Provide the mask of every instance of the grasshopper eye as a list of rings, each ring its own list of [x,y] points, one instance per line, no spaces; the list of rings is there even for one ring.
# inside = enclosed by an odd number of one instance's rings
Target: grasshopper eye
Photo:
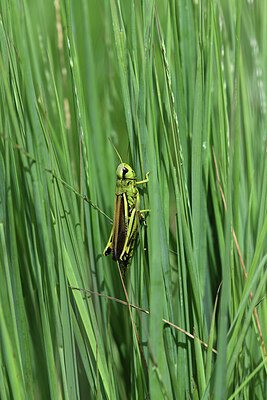
[[[123,178],[125,178],[125,175],[130,171],[125,167],[124,166],[122,170],[123,172]]]

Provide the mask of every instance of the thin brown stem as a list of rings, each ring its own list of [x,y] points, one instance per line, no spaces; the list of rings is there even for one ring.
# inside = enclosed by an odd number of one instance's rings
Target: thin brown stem
[[[150,312],[137,306],[130,303],[129,304],[129,299],[128,303],[120,299],[114,298],[115,297],[105,295],[88,289],[84,289],[71,286],[70,285],[70,289],[77,290],[89,293],[93,295],[97,295],[97,296],[106,298],[107,299],[135,309],[148,315],[150,315]],[[163,318],[162,321],[170,326],[171,326],[176,329],[183,333],[187,336],[192,339],[194,339],[194,335],[186,331],[178,326]],[[208,348],[208,344],[207,344],[201,340],[202,339],[197,338],[200,342],[205,348]],[[213,347],[212,349],[213,353],[218,354],[217,349],[216,351]],[[123,282],[123,286],[125,287],[124,284]],[[127,298],[128,299],[128,295]]]

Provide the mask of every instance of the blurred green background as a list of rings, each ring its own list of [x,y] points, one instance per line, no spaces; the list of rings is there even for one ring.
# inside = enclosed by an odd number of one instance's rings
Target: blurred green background
[[[266,359],[267,327],[267,206],[266,129],[267,1],[180,1],[144,1],[0,0],[0,341],[0,399],[35,399],[263,399],[267,398]],[[141,207],[151,209],[146,216],[147,227],[142,228],[125,282],[130,303],[149,311],[150,315],[116,301],[126,299],[116,263],[109,257],[102,257],[111,229],[118,158],[108,139],[112,140],[124,160],[132,166],[141,181],[150,170],[148,185],[140,185]],[[92,290],[94,294],[76,290],[70,287]]]

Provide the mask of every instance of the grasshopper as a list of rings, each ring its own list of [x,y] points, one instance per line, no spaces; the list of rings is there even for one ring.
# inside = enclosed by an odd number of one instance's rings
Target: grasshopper
[[[118,261],[123,278],[124,278],[128,267],[129,267],[133,254],[134,246],[136,239],[138,223],[140,217],[144,219],[142,212],[146,212],[150,210],[140,210],[140,196],[136,185],[147,183],[149,181],[148,176],[149,172],[147,173],[145,179],[137,182],[137,178],[134,170],[127,164],[122,162],[122,160],[116,148],[112,144],[121,162],[117,168],[116,173],[116,185],[113,226],[107,245],[102,254],[106,256],[112,253],[112,258],[114,261]]]

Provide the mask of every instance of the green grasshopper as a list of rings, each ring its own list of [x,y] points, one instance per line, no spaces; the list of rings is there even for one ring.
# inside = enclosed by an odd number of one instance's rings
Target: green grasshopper
[[[127,164],[122,162],[122,160],[116,148],[113,146],[121,162],[116,171],[117,178],[116,183],[114,213],[113,226],[107,245],[102,254],[106,256],[112,253],[112,258],[114,261],[118,261],[123,278],[124,278],[128,267],[129,267],[133,254],[134,246],[136,239],[138,223],[140,217],[144,219],[142,213],[150,210],[140,210],[140,196],[136,185],[137,185],[149,182],[148,175],[149,173],[146,174],[146,179],[137,182],[135,171]]]

